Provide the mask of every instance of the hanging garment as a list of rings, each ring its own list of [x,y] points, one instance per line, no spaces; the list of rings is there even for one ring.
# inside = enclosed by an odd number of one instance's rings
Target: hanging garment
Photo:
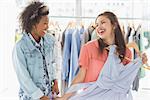
[[[116,46],[115,45],[111,45],[107,60],[106,61],[100,74],[96,82],[84,83],[82,83],[71,86],[67,92],[67,93],[76,92],[76,94],[68,99],[71,100],[133,100],[132,97],[130,90],[130,87],[139,69],[142,64],[142,62],[141,58],[138,57],[131,62],[126,65],[123,65],[121,62],[120,58],[114,53],[115,51]]]
[[[84,30],[82,37],[81,46],[82,46],[89,41],[89,37],[88,30]]]
[[[140,51],[141,51],[141,39],[140,32],[141,34],[140,29],[140,24],[139,26],[135,32],[134,31],[133,37],[133,41],[137,44]],[[132,89],[133,90],[138,91],[139,87],[139,82],[141,74],[141,70],[142,71],[144,72],[145,71],[140,69],[142,68],[140,68],[133,82]],[[134,54],[134,58],[138,57],[137,56],[135,49],[133,52]],[[142,66],[141,65],[141,67],[142,67]]]
[[[62,33],[61,45],[62,51],[63,52],[65,40],[65,36],[66,28]]]
[[[56,60],[56,64],[55,67],[56,65],[55,69],[57,72],[57,78],[58,76],[60,80],[61,75],[62,61],[62,50],[61,46],[62,48],[61,43],[61,30],[58,25],[56,25],[54,26],[50,28],[49,27],[48,34],[49,34],[53,36],[54,36],[54,38],[56,42],[55,43],[54,52],[53,52],[55,55],[54,59]]]
[[[140,70],[141,72],[140,68],[133,82],[132,86],[132,90],[138,91],[139,87],[140,74],[141,73]]]
[[[68,86],[69,85],[70,86],[72,81],[74,78],[76,74],[78,67],[78,61],[80,50],[81,41],[80,36],[80,30],[79,29],[75,29],[75,30],[72,34],[71,50],[70,65],[69,80]]]
[[[63,59],[62,66],[63,64],[62,73],[62,79],[67,81],[68,82],[69,78],[68,80],[69,75],[68,77],[70,69],[68,68],[70,68],[70,64],[71,50],[72,35],[72,34],[74,31],[74,29],[67,29],[65,32],[65,41],[63,51]]]
[[[78,61],[81,45],[81,38],[82,38],[81,36],[84,31],[84,28],[83,27],[79,29],[77,28],[72,28],[72,29],[70,28],[66,29],[65,34],[65,40],[63,52],[63,69],[62,67],[63,72],[62,75],[63,73],[62,78],[63,76],[62,80],[65,80],[69,87],[71,83],[78,71]]]
[[[91,39],[92,40],[94,40],[99,38],[95,30],[92,32]]]
[[[83,35],[82,41],[81,42],[81,46],[88,42],[89,41],[91,41],[92,36],[91,38],[93,31],[96,29],[92,26],[90,26],[86,29],[88,30],[84,30]]]
[[[84,28],[80,28],[82,29],[74,29],[76,30],[72,33],[72,37],[71,52],[70,65],[69,80],[68,86],[70,86],[72,82],[72,81],[78,72],[79,68],[78,70],[79,66],[79,64],[78,63],[80,51],[81,45],[81,35],[84,31]]]
[[[129,44],[129,38],[131,34],[132,29],[129,25],[127,28],[127,33],[125,39],[127,44],[128,42]]]
[[[147,40],[148,44],[145,46],[143,47],[146,49],[148,49],[150,46],[150,32],[144,32],[144,36]]]

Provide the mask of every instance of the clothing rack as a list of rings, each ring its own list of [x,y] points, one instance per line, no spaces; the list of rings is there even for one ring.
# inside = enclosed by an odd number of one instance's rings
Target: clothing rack
[[[71,18],[84,19],[96,19],[96,17],[90,17],[76,16],[49,16],[52,18]],[[128,18],[120,17],[117,19],[128,20],[147,20],[145,21],[149,20],[150,22],[150,18]]]

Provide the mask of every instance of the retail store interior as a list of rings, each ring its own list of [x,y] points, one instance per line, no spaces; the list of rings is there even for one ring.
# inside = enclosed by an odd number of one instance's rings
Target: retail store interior
[[[128,37],[128,42],[132,42],[135,38],[139,41],[138,44],[141,53],[146,53],[148,60],[147,65],[142,66],[140,71],[140,75],[134,89],[132,85],[131,91],[133,96],[133,100],[149,100],[150,96],[150,66],[146,67],[150,64],[150,0],[39,0],[44,2],[48,5],[49,9],[49,29],[61,44],[62,36],[66,29],[68,25],[72,25],[77,28],[84,28],[85,30],[90,26],[94,24],[97,16],[101,13],[105,11],[110,11],[116,14],[119,20],[120,25],[125,34],[126,38],[129,31],[128,29],[129,27],[132,29],[130,35],[132,37]],[[19,88],[19,84],[17,78],[13,65],[12,58],[12,53],[14,45],[20,40],[22,35],[20,29],[18,19],[20,13],[27,4],[34,0],[0,0],[0,100],[19,100],[18,95]],[[59,95],[63,94],[65,90],[63,84],[61,75],[63,66],[62,61],[63,54],[61,51],[57,53],[60,57],[59,61],[60,65],[57,69],[58,73],[59,80],[58,80],[60,91]],[[69,87],[70,82],[69,80],[68,87]],[[62,50],[61,46],[59,49]]]

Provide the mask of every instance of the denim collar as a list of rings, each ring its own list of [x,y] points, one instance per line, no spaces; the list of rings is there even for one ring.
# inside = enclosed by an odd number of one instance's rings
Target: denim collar
[[[43,47],[43,40],[44,42],[43,38],[41,38],[39,43],[37,43],[31,34],[28,34],[28,35],[30,38],[32,42],[35,47],[40,47],[38,48]]]
[[[29,35],[27,33],[23,33],[24,35],[22,39],[26,42],[26,44],[29,48],[30,51],[32,51],[36,49],[37,49],[34,44],[33,44],[31,39]],[[43,38],[43,42],[42,40],[43,43],[41,44],[44,44],[44,49],[45,47],[50,48],[50,46],[55,42],[51,41],[48,37],[47,39],[47,34],[45,34]],[[30,33],[29,32],[29,34],[30,34]],[[32,36],[32,38],[33,38],[33,37]],[[35,41],[35,40],[34,39],[34,41]],[[40,42],[41,42],[41,41],[40,40]],[[39,45],[39,44],[38,43],[38,45]]]

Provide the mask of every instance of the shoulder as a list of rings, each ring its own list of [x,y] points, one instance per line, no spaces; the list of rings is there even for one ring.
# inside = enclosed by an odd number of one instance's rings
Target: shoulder
[[[99,53],[99,49],[98,46],[99,48],[98,41],[97,40],[93,40],[91,41],[90,41],[83,45],[83,47],[81,49],[81,53],[87,53],[87,54],[90,58],[95,57],[93,58],[97,58],[97,57]]]
[[[56,43],[56,39],[53,35],[49,34],[45,34],[44,37],[45,42],[49,45],[54,45]]]
[[[98,41],[97,40],[93,40],[91,41],[90,41],[83,45],[85,47],[90,49],[94,48],[98,48],[99,46],[98,45]]]
[[[16,43],[14,46],[13,50],[13,54],[17,54],[17,55],[24,52],[24,49],[25,51],[27,47],[26,44],[25,40],[23,38],[23,37],[17,42]]]
[[[44,37],[47,41],[52,41],[52,42],[56,41],[55,37],[53,35],[49,34],[45,34]]]
[[[16,43],[14,48],[16,48],[18,52],[18,50],[26,51],[29,51],[29,49],[33,49],[31,42],[28,36],[26,35],[28,34],[23,34],[22,38],[17,42]]]
[[[15,48],[17,48],[18,49],[24,47],[26,42],[25,41],[24,36],[22,36],[22,37],[17,43],[16,41]]]

